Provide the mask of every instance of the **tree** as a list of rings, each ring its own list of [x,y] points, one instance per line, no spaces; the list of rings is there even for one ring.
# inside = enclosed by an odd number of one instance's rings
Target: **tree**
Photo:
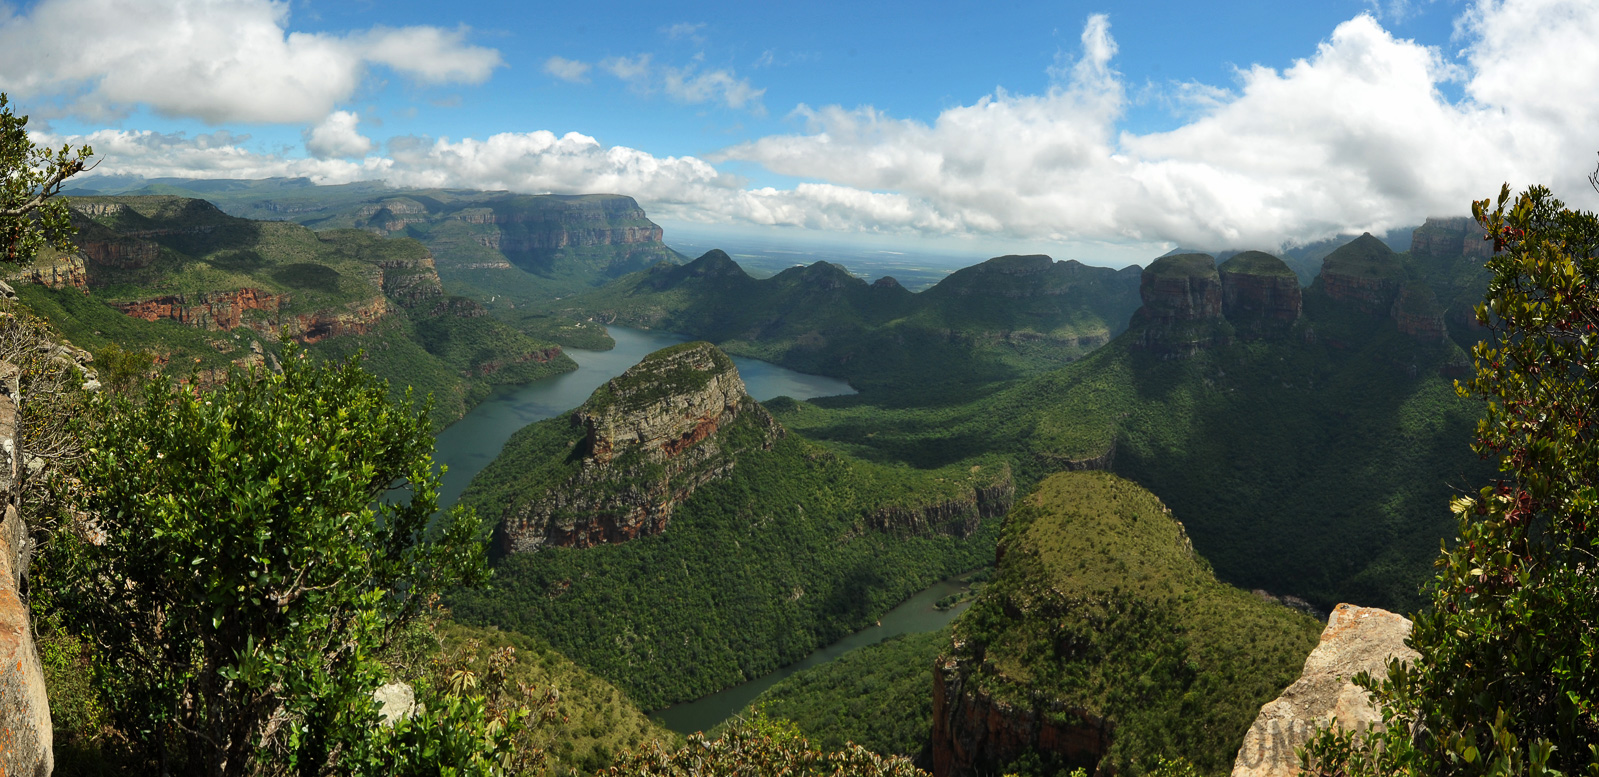
[[[437,768],[398,767],[388,744],[437,759],[442,742],[487,764],[508,741],[501,731],[488,731],[482,700],[460,699],[428,710],[431,726],[401,725],[381,734],[372,693],[383,678],[377,651],[445,587],[480,584],[488,578],[479,520],[461,508],[436,517],[439,477],[432,468],[429,414],[389,399],[386,385],[353,363],[315,365],[289,344],[281,373],[236,370],[216,389],[205,392],[151,380],[137,401],[122,394],[100,398],[101,423],[87,431],[81,474],[99,541],[60,541],[51,559],[55,602],[71,630],[90,636],[96,646],[99,681],[115,724],[141,756],[166,771],[213,775],[265,773],[437,773]]]
[[[1599,775],[1599,257],[1599,216],[1567,209],[1543,187],[1532,186],[1509,207],[1508,185],[1492,210],[1485,199],[1472,210],[1499,252],[1486,263],[1493,276],[1477,317],[1491,335],[1473,349],[1477,377],[1457,390],[1487,400],[1473,450],[1500,461],[1500,479],[1453,503],[1460,536],[1441,552],[1429,610],[1416,615],[1409,643],[1421,654],[1409,667],[1393,662],[1384,678],[1357,677],[1383,709],[1385,728],[1368,736],[1325,731],[1302,753],[1303,764],[1320,775],[1388,774]]]
[[[73,150],[68,144],[55,151],[33,144],[26,130],[28,117],[14,115],[4,93],[0,93],[0,249],[6,262],[29,262],[40,249],[50,246],[62,251],[72,251],[71,238],[75,232],[71,224],[66,202],[56,198],[65,179],[88,169],[87,161],[93,152],[88,144]]]

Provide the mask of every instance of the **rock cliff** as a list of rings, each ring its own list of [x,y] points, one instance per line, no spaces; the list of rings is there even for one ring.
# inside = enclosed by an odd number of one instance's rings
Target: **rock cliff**
[[[1471,217],[1428,217],[1424,225],[1414,230],[1410,251],[1413,256],[1444,259],[1464,256],[1484,260],[1492,256],[1492,242],[1484,239],[1485,231]]]
[[[88,294],[89,288],[83,252],[65,253],[49,250],[40,253],[33,262],[25,266],[10,268],[5,280],[26,283],[34,283],[50,288],[73,288]]]
[[[748,393],[731,360],[712,345],[698,341],[659,350],[600,388],[570,418],[585,434],[572,453],[576,468],[530,503],[508,510],[499,532],[502,552],[528,552],[546,545],[585,547],[600,543],[619,542],[665,531],[675,506],[690,496],[699,486],[732,470],[741,452],[756,447],[769,448],[785,431]]]
[[[1166,356],[1184,357],[1210,346],[1230,342],[1232,333],[1223,316],[1223,288],[1213,257],[1205,254],[1191,253],[1161,257],[1142,270],[1139,289],[1142,306],[1133,314],[1132,327],[1140,329],[1138,345]]]
[[[53,769],[53,729],[43,672],[31,627],[29,608],[20,598],[26,562],[31,554],[29,533],[14,503],[15,483],[19,475],[17,405],[21,397],[18,367],[0,361],[0,492],[6,495],[0,527],[0,732],[0,775],[49,775]]]
[[[942,534],[963,538],[975,532],[984,519],[1004,516],[1014,503],[1015,489],[1009,465],[1002,465],[998,474],[986,483],[973,486],[969,492],[957,497],[916,505],[893,505],[880,508],[867,515],[866,526],[871,529],[901,536],[923,536]]]
[[[1433,291],[1427,284],[1418,281],[1405,284],[1395,298],[1390,313],[1400,331],[1423,342],[1440,343],[1448,338],[1444,307],[1439,304]]]
[[[1244,251],[1230,258],[1218,268],[1222,289],[1222,307],[1224,315],[1242,337],[1251,339],[1285,334],[1302,314],[1302,294],[1296,274],[1278,257],[1258,251]]]
[[[1403,284],[1405,275],[1398,258],[1388,246],[1368,232],[1330,253],[1324,260],[1317,283],[1329,299],[1357,310],[1369,316],[1380,318],[1389,315],[1394,302]]]
[[[1409,620],[1385,610],[1339,604],[1331,614],[1319,642],[1305,662],[1301,676],[1277,698],[1264,706],[1244,737],[1231,773],[1235,777],[1289,777],[1300,774],[1295,748],[1307,743],[1317,728],[1328,725],[1334,717],[1345,730],[1363,731],[1381,722],[1380,712],[1372,706],[1368,694],[1349,680],[1363,671],[1382,676],[1390,660],[1411,661],[1419,655],[1404,644],[1412,626]]]

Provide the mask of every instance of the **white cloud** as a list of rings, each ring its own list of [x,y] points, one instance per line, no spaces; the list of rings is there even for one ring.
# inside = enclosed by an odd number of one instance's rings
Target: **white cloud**
[[[117,115],[140,103],[164,115],[196,118],[208,122],[307,122],[321,119],[354,93],[368,64],[383,64],[422,83],[481,82],[502,62],[496,50],[465,44],[466,30],[447,31],[431,27],[377,28],[344,36],[288,32],[289,4],[270,0],[143,0],[43,0],[21,15],[0,10],[0,88],[18,97],[73,95],[67,110],[90,118]]]
[[[679,22],[663,29],[664,34],[670,39],[690,38],[697,43],[703,43],[705,39],[698,32],[706,27],[706,23],[697,23]]]
[[[696,63],[680,67],[657,65],[649,53],[629,57],[614,57],[601,61],[600,68],[630,85],[637,92],[647,94],[659,90],[678,102],[690,104],[719,103],[731,109],[747,109],[757,115],[765,115],[765,107],[761,101],[766,89],[754,87],[747,78],[738,78],[732,71],[721,69],[701,71]]]
[[[357,129],[359,118],[355,113],[347,111],[335,111],[320,124],[304,133],[305,148],[316,158],[323,159],[358,157],[364,156],[374,148],[374,143],[368,138],[360,134]]]
[[[614,192],[635,195],[653,215],[670,220],[800,226],[828,230],[1067,241],[1084,244],[1166,242],[1201,247],[1261,247],[1418,223],[1429,214],[1465,214],[1471,200],[1496,194],[1500,183],[1548,183],[1562,197],[1591,197],[1586,182],[1599,121],[1599,47],[1599,5],[1577,0],[1476,0],[1461,22],[1458,59],[1392,35],[1369,15],[1340,24],[1310,56],[1280,71],[1259,66],[1240,71],[1232,89],[1182,85],[1194,116],[1173,131],[1137,135],[1118,128],[1128,99],[1112,63],[1116,45],[1103,16],[1088,19],[1079,55],[1056,63],[1051,88],[1036,96],[999,91],[971,104],[944,109],[931,123],[897,118],[870,107],[799,107],[804,132],[757,139],[708,158],[660,157],[579,134],[507,133],[480,139],[391,139],[388,158],[291,160],[244,151],[240,138],[113,133],[81,139],[110,154],[103,173],[221,177],[306,175],[325,182],[382,178],[398,185],[470,187],[535,192]],[[787,188],[755,188],[715,167],[723,159],[747,160],[806,182]],[[603,71],[666,92],[666,70],[644,55],[599,63]],[[687,74],[674,88],[726,100],[727,83],[695,87]],[[1439,87],[1459,84],[1465,97],[1451,101]]]
[[[589,80],[587,75],[592,66],[587,63],[558,56],[550,56],[543,65],[544,72],[566,81],[576,83],[585,83]]]

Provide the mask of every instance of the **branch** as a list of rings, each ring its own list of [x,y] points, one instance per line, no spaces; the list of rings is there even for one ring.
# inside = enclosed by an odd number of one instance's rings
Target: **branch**
[[[45,200],[57,194],[60,186],[66,178],[87,169],[81,159],[73,161],[58,169],[44,183],[36,194],[21,205],[14,208],[0,208],[0,217],[7,218],[13,218],[22,216],[34,210],[43,204]]]

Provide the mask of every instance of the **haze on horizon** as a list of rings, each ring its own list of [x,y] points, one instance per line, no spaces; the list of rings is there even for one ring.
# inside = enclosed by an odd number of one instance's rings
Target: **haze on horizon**
[[[1427,215],[1459,215],[1500,186],[1544,183],[1575,207],[1596,207],[1586,180],[1598,151],[1599,4],[1577,0],[1343,0],[1278,8],[1241,0],[1213,4],[1033,2],[979,12],[954,2],[924,4],[914,14],[844,3],[659,5],[633,2],[538,9],[505,3],[441,4],[247,0],[37,0],[0,6],[0,87],[47,143],[91,143],[103,161],[95,174],[211,178],[309,177],[321,184],[384,179],[392,185],[629,194],[671,232],[851,243],[974,256],[1033,251],[1113,266],[1145,261],[1176,245],[1203,249],[1266,248],[1419,224]]]

